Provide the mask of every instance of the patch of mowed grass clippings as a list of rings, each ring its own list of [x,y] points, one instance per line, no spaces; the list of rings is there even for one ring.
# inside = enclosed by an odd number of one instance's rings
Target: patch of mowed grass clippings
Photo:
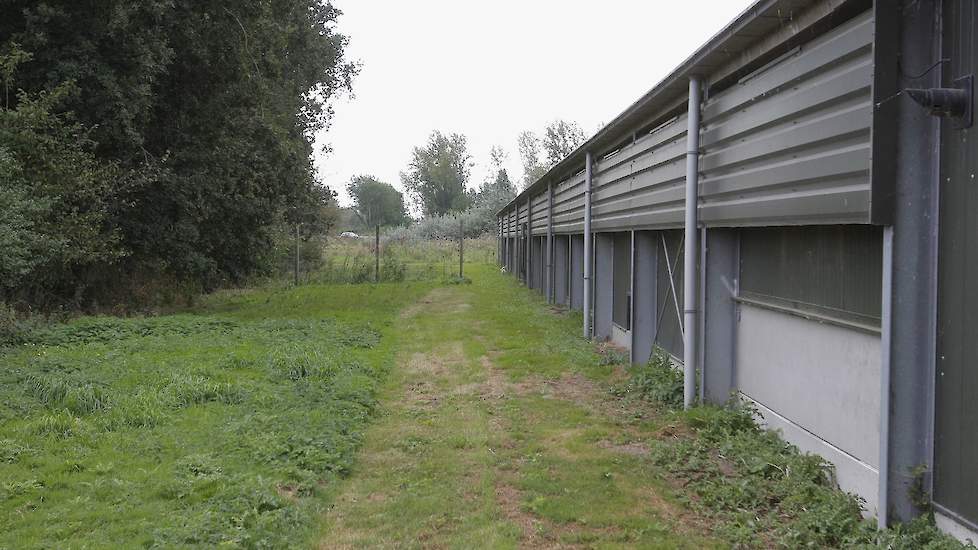
[[[779,434],[758,427],[756,411],[744,405],[732,403],[725,407],[702,406],[683,412],[682,372],[674,367],[664,353],[657,349],[647,365],[633,367],[628,383],[613,390],[618,396],[636,395],[660,405],[669,420],[664,432],[678,436],[655,440],[651,449],[652,461],[681,483],[683,489],[677,496],[694,510],[717,520],[716,534],[738,547],[771,546],[786,548],[816,548],[959,549],[967,547],[937,529],[931,517],[923,517],[884,531],[877,530],[875,521],[862,516],[864,501],[837,488],[832,466],[819,456],[803,453],[783,440]]]
[[[390,367],[397,337],[393,330],[397,312],[431,289],[431,284],[311,286],[289,289],[226,292],[207,297],[195,312],[152,318],[80,318],[61,325],[48,325],[22,335],[17,346],[0,347],[0,525],[0,548],[103,547],[194,547],[289,548],[306,546],[327,501],[327,489],[350,469],[364,426],[376,408],[375,389]]]

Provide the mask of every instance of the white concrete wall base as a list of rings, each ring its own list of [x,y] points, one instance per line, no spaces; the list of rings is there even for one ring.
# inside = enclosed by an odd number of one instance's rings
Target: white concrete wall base
[[[978,532],[961,523],[949,516],[938,511],[935,511],[935,521],[938,528],[954,537],[963,543],[975,543],[978,539]]]
[[[626,330],[612,322],[612,326],[610,338],[611,343],[621,348],[630,349],[631,345],[631,332]]]
[[[807,431],[877,469],[879,465],[880,419],[880,381],[882,350],[880,336],[741,303],[736,331],[736,358],[735,387]]]
[[[857,495],[865,500],[864,517],[876,517],[878,509],[878,488],[879,474],[878,469],[860,460],[808,431],[747,395],[740,392],[740,397],[756,408],[761,416],[760,422],[765,428],[780,432],[783,438],[804,453],[817,454],[835,466],[836,479],[841,489]]]

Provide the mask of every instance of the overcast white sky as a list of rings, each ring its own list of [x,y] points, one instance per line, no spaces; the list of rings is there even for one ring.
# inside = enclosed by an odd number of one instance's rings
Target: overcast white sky
[[[354,174],[371,174],[402,189],[399,172],[407,168],[413,146],[423,145],[433,130],[466,134],[474,163],[470,187],[477,187],[486,178],[489,148],[498,144],[510,152],[506,168],[515,184],[523,175],[515,141],[522,130],[540,131],[556,117],[577,122],[589,136],[631,104],[752,3],[754,0],[605,0],[601,2],[534,0],[461,1],[457,0],[333,0],[343,13],[337,29],[351,38],[347,57],[363,64],[354,84],[354,97],[338,100],[332,128],[318,138],[333,146],[333,153],[315,159],[322,181],[340,193],[340,204],[350,204],[344,187]]]

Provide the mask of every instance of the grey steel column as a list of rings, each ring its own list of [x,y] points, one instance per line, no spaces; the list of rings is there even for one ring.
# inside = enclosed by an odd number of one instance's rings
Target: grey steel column
[[[503,248],[503,240],[502,221],[501,217],[497,216],[497,230],[498,234],[497,243],[497,266],[502,266]]]
[[[518,281],[522,279],[521,271],[525,264],[522,260],[523,248],[523,227],[519,220],[520,206],[518,202],[515,205],[514,222],[515,247],[514,268],[514,273]]]
[[[933,494],[934,415],[936,354],[940,172],[941,121],[909,102],[892,101],[877,107],[878,121],[888,127],[874,126],[873,132],[896,132],[897,150],[892,162],[896,164],[894,207],[891,227],[884,234],[884,265],[882,327],[884,348],[881,370],[880,476],[878,522],[884,527],[895,521],[907,521],[922,513],[917,491]],[[877,5],[877,16],[882,30],[896,17],[895,41],[880,43],[885,48],[895,48],[902,67],[930,67],[943,57],[941,32],[942,2],[934,0],[904,1],[894,6]],[[891,84],[897,89],[908,86],[925,88],[941,86],[943,68],[939,65],[919,79],[897,80]],[[921,479],[915,479],[914,470],[920,471]]]
[[[592,309],[591,290],[592,250],[591,221],[591,198],[592,176],[592,156],[589,150],[586,154],[586,161],[584,191],[584,256],[583,261],[584,265],[583,307],[583,331],[585,339],[591,337],[591,313]]]
[[[697,337],[698,321],[697,317],[698,297],[697,265],[698,251],[698,175],[700,96],[700,79],[694,76],[689,80],[689,86],[686,167],[684,275],[684,321],[683,325],[684,347],[684,408],[688,409],[693,405],[696,397],[696,380],[697,358],[699,349]]]
[[[509,259],[510,249],[509,223],[509,214],[507,211],[503,229],[504,237],[504,252],[503,265],[507,271],[510,271]]]
[[[700,336],[703,352],[699,369],[704,375],[700,381],[705,402],[721,405],[728,401],[734,386],[736,348],[735,343],[736,329],[738,281],[739,273],[739,229],[712,229],[708,231],[709,241],[706,257],[700,268],[706,271],[705,283],[701,288],[701,329]]]
[[[511,275],[516,275],[517,270],[515,266],[516,250],[516,244],[517,234],[515,230],[516,226],[514,222],[515,209],[509,212],[508,222],[509,244],[508,259],[507,257],[509,271]]]
[[[525,269],[526,269],[524,282],[528,288],[532,288],[532,258],[533,250],[532,241],[533,237],[532,222],[532,193],[528,193],[527,202],[527,218],[525,234]]]
[[[546,271],[544,275],[546,279],[544,285],[545,287],[546,299],[548,303],[553,303],[553,272],[554,274],[553,265],[553,190],[552,183],[548,183],[547,193],[548,193],[548,218],[546,249]]]

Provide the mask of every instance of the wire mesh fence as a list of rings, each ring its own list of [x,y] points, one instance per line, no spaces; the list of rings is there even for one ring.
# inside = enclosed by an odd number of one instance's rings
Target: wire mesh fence
[[[325,244],[321,263],[301,274],[301,281],[307,283],[347,283],[351,284],[379,282],[426,281],[450,280],[459,276],[459,242],[455,240],[389,239],[381,236],[379,251],[374,238],[336,238]],[[491,263],[496,261],[496,241],[491,236],[464,240],[464,264]]]

